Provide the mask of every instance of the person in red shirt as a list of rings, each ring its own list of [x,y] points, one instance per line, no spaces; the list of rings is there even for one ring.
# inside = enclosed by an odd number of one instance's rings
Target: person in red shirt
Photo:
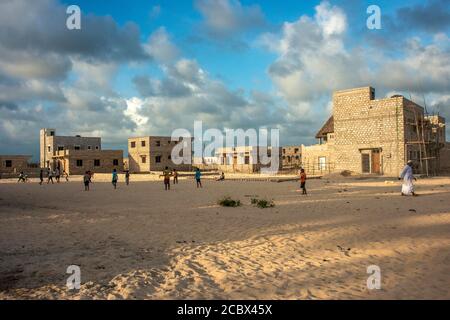
[[[301,169],[300,174],[300,178],[302,193],[302,195],[307,195],[306,186],[306,174],[304,169]]]

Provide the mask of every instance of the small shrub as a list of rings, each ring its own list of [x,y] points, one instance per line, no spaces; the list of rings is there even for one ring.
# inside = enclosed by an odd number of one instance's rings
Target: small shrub
[[[241,206],[241,204],[240,200],[234,200],[230,198],[232,197],[224,197],[224,198],[218,201],[218,204],[224,207],[237,207]]]
[[[260,199],[252,198],[251,201],[251,203],[255,205],[259,208],[271,208],[275,206],[273,200]]]

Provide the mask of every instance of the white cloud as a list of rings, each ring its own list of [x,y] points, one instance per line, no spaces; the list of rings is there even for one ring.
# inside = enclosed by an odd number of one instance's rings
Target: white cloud
[[[178,49],[171,41],[169,35],[164,27],[161,27],[153,33],[149,38],[145,47],[146,52],[158,62],[161,63],[169,63],[173,61],[178,57],[179,53]]]

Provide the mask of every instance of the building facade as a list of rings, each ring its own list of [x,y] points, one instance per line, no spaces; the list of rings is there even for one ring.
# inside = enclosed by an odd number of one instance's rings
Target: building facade
[[[57,167],[61,172],[65,171],[69,174],[74,175],[83,174],[89,170],[95,173],[107,173],[115,169],[119,171],[123,170],[123,150],[102,150],[100,137],[62,136],[58,136],[55,129],[44,128],[40,130],[40,164],[41,168],[49,168],[54,171]]]
[[[375,90],[371,87],[365,87],[347,90],[337,91],[333,94],[333,114],[321,129],[316,136],[319,140],[319,145],[302,147],[302,166],[327,171],[340,171],[347,170],[359,173],[367,173],[397,176],[408,160],[414,160],[415,172],[420,173],[437,174],[439,167],[439,162],[440,151],[445,144],[445,119],[439,116],[426,116],[423,107],[399,95],[381,99],[375,99]]]
[[[61,172],[65,171],[70,175],[81,175],[88,171],[96,173],[111,173],[115,169],[119,172],[124,171],[123,154],[123,150],[62,150],[60,151],[56,151],[53,157],[56,166]]]
[[[272,157],[272,153],[275,157],[272,147],[250,146],[242,146],[238,147],[232,147],[220,148],[216,150],[216,156],[218,159],[218,167],[219,171],[237,173],[258,173],[262,171],[263,168],[268,169],[270,168],[276,171],[280,170],[282,165],[281,154],[282,153],[281,148],[278,148],[278,154],[272,167],[270,163],[266,164],[261,161],[260,155],[264,153],[268,157]]]
[[[49,168],[56,169],[57,164],[53,156],[59,151],[72,150],[76,151],[87,150],[101,150],[101,138],[97,137],[82,137],[78,135],[76,136],[57,136],[55,129],[44,128],[40,130],[40,164],[41,168]]]
[[[175,164],[172,160],[172,151],[174,147],[180,143],[187,143],[191,145],[187,148],[192,151],[192,139],[182,138],[178,140],[172,140],[171,137],[157,136],[146,136],[142,137],[128,138],[128,164],[130,172],[136,173],[141,172],[162,171],[167,167],[181,171],[192,171],[192,152],[188,157],[190,158],[189,163]],[[181,151],[178,156],[183,156]]]
[[[29,162],[32,157],[27,155],[0,155],[0,174],[12,174],[19,173],[22,171],[27,171],[29,168]]]
[[[283,147],[282,148],[282,165],[283,169],[289,169],[296,168],[300,167],[301,163],[301,146],[285,146]]]

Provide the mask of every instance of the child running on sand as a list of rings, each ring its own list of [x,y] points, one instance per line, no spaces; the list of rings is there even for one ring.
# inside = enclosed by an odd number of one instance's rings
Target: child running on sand
[[[195,174],[196,184],[197,184],[197,188],[202,188],[201,177],[201,173],[199,168],[196,168]]]
[[[40,181],[39,183],[41,186],[44,180],[43,177],[43,171],[41,168],[40,172],[40,176],[39,174]]]
[[[112,183],[114,187],[115,190],[117,188],[118,176],[116,169],[113,169],[112,176]]]
[[[178,173],[176,169],[173,169],[173,184],[178,184]]]
[[[67,172],[65,171],[63,171],[63,176],[65,179],[67,183],[69,180],[69,176]]]
[[[306,186],[306,174],[304,169],[301,169],[300,172],[300,178],[302,193],[302,195],[307,195]]]
[[[47,183],[48,185],[51,180],[52,184],[54,184],[53,177],[54,174],[52,170],[50,169],[48,169],[48,178]]]
[[[165,190],[170,190],[170,178],[172,175],[172,174],[168,167],[166,166],[164,171],[162,175],[160,175],[160,177],[163,176],[164,178],[164,182]]]
[[[58,184],[60,181],[60,172],[59,168],[56,168],[55,173],[55,177]]]
[[[91,176],[89,172],[90,171],[86,171],[83,177],[84,184],[85,188],[85,191],[89,191],[89,185],[91,181]]]
[[[24,171],[20,172],[18,179],[18,182],[23,182],[25,183],[27,179],[27,176],[22,172]]]
[[[129,170],[126,170],[125,173],[125,178],[126,184],[128,187],[130,180],[130,174]]]

